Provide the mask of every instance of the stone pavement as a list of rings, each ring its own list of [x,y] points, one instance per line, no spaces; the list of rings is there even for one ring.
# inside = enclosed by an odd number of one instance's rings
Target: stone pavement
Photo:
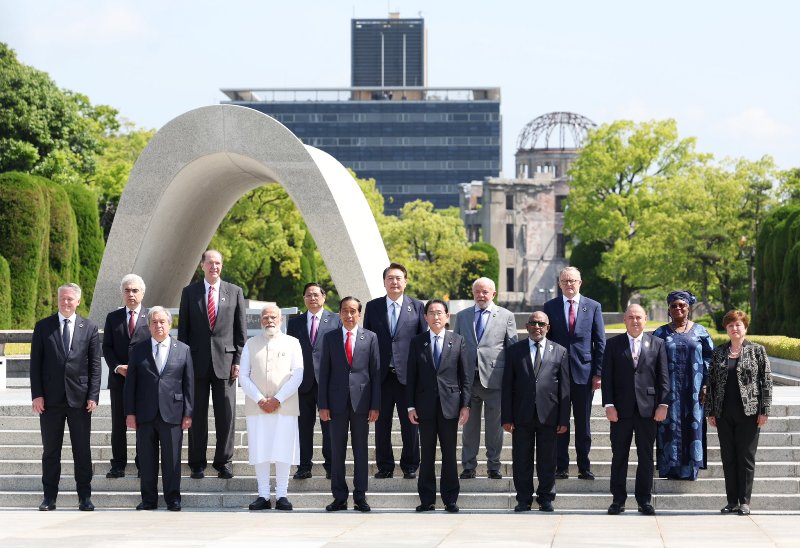
[[[280,548],[336,546],[460,546],[527,546],[686,547],[690,546],[715,547],[795,547],[800,545],[800,514],[755,514],[748,517],[732,515],[663,513],[653,517],[645,517],[632,512],[617,516],[580,512],[558,512],[548,515],[536,512],[519,515],[506,513],[482,512],[447,515],[440,510],[434,514],[417,515],[413,512],[402,512],[359,514],[351,511],[328,514],[321,512],[295,512],[291,513],[232,511],[141,512],[118,510],[98,510],[92,513],[60,508],[50,513],[27,510],[0,510],[0,545],[6,548],[57,544],[59,548],[125,547],[192,546],[233,546],[241,548],[249,543]]]

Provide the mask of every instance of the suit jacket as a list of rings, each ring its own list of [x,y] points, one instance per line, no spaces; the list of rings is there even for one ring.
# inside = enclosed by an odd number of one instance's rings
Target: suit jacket
[[[548,316],[551,326],[547,336],[551,340],[559,344],[567,349],[569,357],[571,380],[577,384],[587,384],[594,375],[602,375],[603,356],[606,343],[604,325],[601,306],[598,302],[581,295],[576,316],[575,332],[570,336],[568,325],[568,319],[565,314],[563,299],[559,296],[546,302],[544,306],[544,311]]]
[[[172,424],[180,424],[183,417],[192,417],[194,388],[194,372],[190,350],[187,345],[170,337],[168,339],[171,348],[163,370],[160,375],[152,353],[152,342],[150,338],[136,344],[131,351],[128,373],[124,387],[125,415],[135,415],[137,422],[153,421],[159,414],[164,422]]]
[[[372,331],[377,335],[380,355],[381,383],[389,373],[390,363],[393,359],[398,378],[401,384],[407,384],[407,376],[406,367],[408,360],[408,351],[410,342],[413,337],[428,330],[428,325],[424,318],[424,304],[420,301],[404,294],[403,302],[398,319],[394,336],[391,333],[386,296],[373,299],[366,304],[363,324],[365,329]]]
[[[505,351],[509,346],[517,341],[517,333],[515,320],[513,314],[509,311],[492,303],[489,308],[490,314],[481,341],[477,341],[475,330],[475,314],[474,305],[461,311],[456,315],[454,332],[464,337],[468,358],[468,364],[470,368],[470,379],[474,374],[476,363],[480,376],[481,384],[488,389],[501,389],[505,362]]]
[[[75,315],[75,324],[70,326],[73,332],[70,351],[67,355],[63,347],[58,313],[38,321],[33,331],[30,360],[30,378],[32,399],[44,396],[46,405],[67,405],[74,408],[84,408],[88,399],[99,403],[101,377],[101,358],[98,328],[92,321],[79,315]]]
[[[324,334],[341,327],[339,316],[323,309],[321,319],[318,325],[317,336],[315,344],[311,344],[307,324],[307,311],[290,319],[287,326],[287,334],[298,339],[302,350],[304,367],[303,372],[303,380],[297,392],[306,393],[312,389],[315,379],[318,381]]]
[[[379,378],[379,355],[377,337],[374,333],[363,328],[357,328],[352,367],[347,362],[344,345],[344,336],[341,328],[325,333],[320,368],[318,402],[319,409],[328,409],[333,413],[343,413],[347,407],[348,397],[354,413],[366,414],[370,410],[380,410],[381,386]]]
[[[605,350],[602,371],[602,405],[614,404],[620,418],[630,418],[637,408],[641,417],[653,417],[657,406],[661,404],[669,404],[670,392],[669,373],[664,340],[649,334],[643,334],[638,364],[635,370],[627,332],[610,339]]]
[[[745,415],[750,416],[759,414],[768,416],[770,412],[773,386],[770,363],[765,349],[762,345],[750,342],[746,338],[743,342],[741,355],[737,367],[737,378]],[[730,341],[715,348],[713,352],[712,363],[709,369],[708,396],[705,409],[706,416],[721,416],[724,411],[724,403],[727,380],[727,358],[730,347]]]
[[[128,316],[127,307],[123,307],[109,313],[106,318],[102,344],[103,356],[109,369],[108,382],[108,389],[122,389],[126,377],[114,372],[116,366],[128,364],[130,350],[137,342],[151,338],[147,323],[148,308],[141,307],[135,326],[133,336],[129,336],[128,327]]]
[[[232,365],[240,363],[241,353],[247,338],[247,329],[246,312],[242,289],[235,285],[221,280],[219,291],[219,302],[214,332],[209,326],[204,280],[184,287],[181,296],[179,318],[178,339],[191,347],[192,359],[196,377],[208,378],[212,372],[218,379],[229,379]]]
[[[569,425],[570,411],[570,389],[568,359],[566,348],[546,338],[541,341],[542,360],[538,378],[534,374],[528,338],[511,345],[506,352],[506,362],[503,380],[503,390],[501,402],[501,423],[528,424],[533,422],[535,412],[540,423],[551,426]]]
[[[469,374],[466,347],[463,337],[446,330],[443,332],[442,349],[438,371],[435,366],[429,332],[420,333],[411,340],[408,356],[406,393],[409,407],[415,407],[419,420],[436,420],[436,405],[441,406],[443,416],[447,419],[457,419],[461,408],[470,406],[472,380]]]

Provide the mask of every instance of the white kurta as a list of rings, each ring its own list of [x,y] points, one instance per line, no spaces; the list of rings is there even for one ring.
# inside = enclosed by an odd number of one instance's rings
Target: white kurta
[[[299,464],[299,440],[298,417],[283,415],[276,413],[246,416],[248,439],[249,463],[281,462],[295,465]],[[269,341],[269,349],[283,350],[291,354],[291,376],[274,396],[282,402],[297,392],[303,377],[303,364],[302,351],[298,340],[285,334],[280,333]],[[241,356],[239,382],[246,396],[257,403],[265,397],[250,379],[251,368],[249,347],[246,344]]]

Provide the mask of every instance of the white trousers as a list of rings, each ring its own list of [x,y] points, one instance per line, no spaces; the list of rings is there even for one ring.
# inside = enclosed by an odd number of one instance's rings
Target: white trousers
[[[258,496],[270,500],[270,464],[274,464],[275,468],[275,486],[276,498],[287,497],[290,468],[290,464],[281,462],[271,463],[266,462],[254,464],[258,486]]]

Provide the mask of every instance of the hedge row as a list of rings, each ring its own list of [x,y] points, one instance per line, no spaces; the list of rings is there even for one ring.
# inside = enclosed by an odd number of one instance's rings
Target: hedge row
[[[746,339],[752,342],[760,344],[764,346],[769,356],[783,359],[800,361],[800,339],[777,335],[752,335],[748,333]],[[711,337],[716,346],[726,343],[730,340],[727,335],[723,333],[717,334],[712,332]]]
[[[10,272],[8,263],[4,257],[0,256],[0,329],[10,329],[12,324],[11,321],[11,291]]]

